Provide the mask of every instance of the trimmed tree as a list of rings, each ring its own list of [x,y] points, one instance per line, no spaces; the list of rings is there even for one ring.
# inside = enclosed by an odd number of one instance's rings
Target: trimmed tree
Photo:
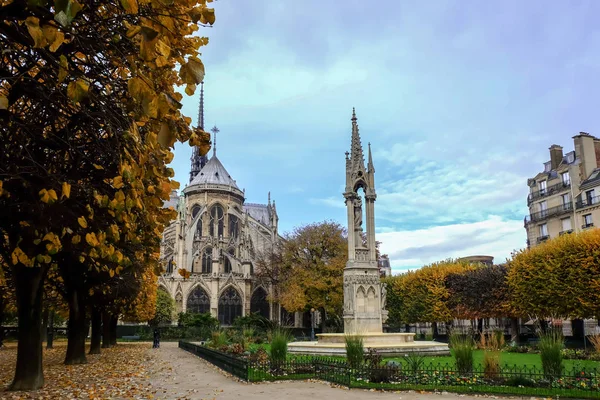
[[[169,197],[173,170],[165,166],[174,158],[170,149],[176,140],[190,140],[191,145],[200,145],[202,154],[209,150],[209,136],[205,131],[190,132],[190,120],[180,114],[182,95],[174,91],[174,85],[186,85],[186,93],[191,95],[204,76],[204,68],[198,57],[198,47],[207,43],[207,39],[193,36],[198,22],[213,24],[214,11],[206,7],[206,0],[182,2],[90,1],[83,6],[74,0],[56,2],[15,0],[0,6],[0,36],[3,52],[0,64],[4,79],[0,82],[0,202],[0,256],[9,263],[16,292],[19,322],[19,337],[16,370],[11,390],[35,390],[43,385],[41,335],[43,282],[50,268],[58,268],[64,278],[75,338],[66,360],[82,360],[81,327],[85,325],[87,271],[110,278],[126,269],[156,262],[162,228],[172,216],[161,204]]]

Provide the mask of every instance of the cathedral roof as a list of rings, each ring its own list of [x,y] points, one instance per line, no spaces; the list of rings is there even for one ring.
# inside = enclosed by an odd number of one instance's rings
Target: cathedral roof
[[[190,184],[190,186],[208,184],[217,184],[229,186],[239,190],[239,189],[235,182],[217,157],[214,154],[206,164],[194,178]]]
[[[255,220],[266,225],[269,225],[270,219],[270,210],[268,205],[252,203],[247,203],[243,206],[245,212],[249,214]]]

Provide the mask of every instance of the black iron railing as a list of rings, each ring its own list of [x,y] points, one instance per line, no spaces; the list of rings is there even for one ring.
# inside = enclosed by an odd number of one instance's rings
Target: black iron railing
[[[576,208],[579,209],[589,207],[600,204],[600,196],[593,196],[595,197],[590,197],[582,198],[578,199],[576,203]]]
[[[283,362],[272,362],[268,360],[254,361],[236,357],[195,344],[179,341],[179,347],[199,356],[207,361],[240,378],[251,382],[285,380],[319,379],[347,387],[354,388],[394,390],[432,390],[465,393],[491,393],[513,395],[555,397],[600,398],[600,369],[575,366],[563,369],[559,374],[551,374],[536,366],[499,365],[493,368],[476,365],[467,370],[458,370],[454,363],[426,363],[424,358],[412,357],[399,357],[384,364],[374,366],[366,361],[357,368],[350,367],[345,359],[303,356],[296,356]]]
[[[524,221],[525,225],[534,222],[542,221],[549,218],[565,214],[573,211],[573,203],[569,202],[564,204],[533,213],[528,216],[526,216]]]
[[[530,205],[534,200],[554,194],[558,193],[570,188],[570,181],[568,182],[562,182],[549,186],[544,189],[539,189],[533,192],[528,195],[528,205]]]

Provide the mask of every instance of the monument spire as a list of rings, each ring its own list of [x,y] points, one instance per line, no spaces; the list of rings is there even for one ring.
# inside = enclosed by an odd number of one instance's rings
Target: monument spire
[[[199,154],[199,150],[197,146],[194,146],[192,150],[191,162],[190,177],[190,183],[204,166],[208,160],[206,156],[202,156]],[[201,82],[200,98],[199,103],[198,112],[197,129],[204,130],[204,99],[203,82]]]
[[[355,109],[353,107],[352,118],[352,123],[351,152],[350,157],[353,167],[352,169],[355,173],[361,166],[364,170],[364,156],[357,122],[357,118],[355,113]]]
[[[211,131],[213,134],[213,147],[212,145],[213,153],[213,157],[217,156],[216,155],[217,145],[217,135],[220,131],[216,125],[215,124],[211,130]]]

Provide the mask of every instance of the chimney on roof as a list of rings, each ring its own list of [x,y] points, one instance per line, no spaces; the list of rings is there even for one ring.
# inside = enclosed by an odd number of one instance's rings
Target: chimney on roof
[[[549,149],[550,153],[551,169],[554,170],[557,168],[562,161],[563,157],[563,147],[559,146],[560,145],[553,144]]]

